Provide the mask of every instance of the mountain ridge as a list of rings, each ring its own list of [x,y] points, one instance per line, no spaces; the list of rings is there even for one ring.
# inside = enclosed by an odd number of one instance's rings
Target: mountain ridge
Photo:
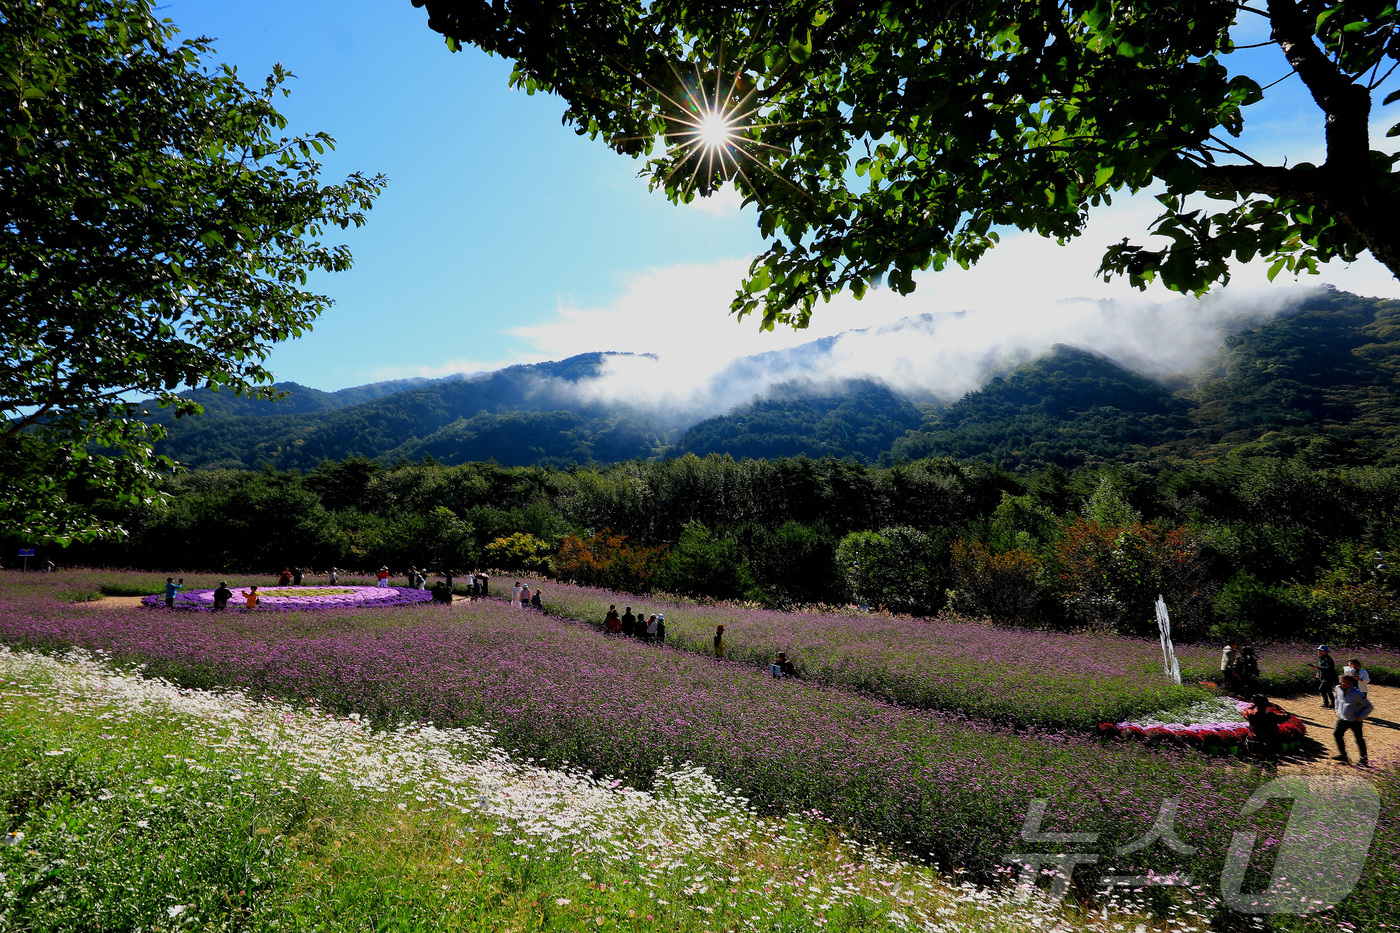
[[[518,364],[487,373],[383,382],[328,393],[284,382],[292,406],[247,399],[226,400],[202,389],[207,415],[196,419],[163,419],[171,434],[159,450],[194,468],[313,468],[322,461],[361,456],[388,461],[430,458],[446,463],[494,460],[502,465],[555,467],[717,452],[740,457],[829,456],[888,463],[931,456],[992,460],[1013,469],[1158,459],[1213,459],[1235,450],[1320,456],[1363,462],[1395,457],[1400,432],[1400,302],[1364,298],[1321,288],[1291,310],[1233,333],[1194,370],[1149,378],[1094,350],[1061,343],[1028,360],[1004,353],[976,360],[986,379],[956,399],[894,385],[876,376],[825,376],[818,365],[836,351],[841,335],[733,361],[718,376],[732,395],[747,387],[759,387],[722,413],[701,417],[683,408],[664,409],[608,400],[598,388],[615,360],[646,355],[596,351],[545,363]],[[894,334],[934,334],[949,323],[924,314],[887,326]]]

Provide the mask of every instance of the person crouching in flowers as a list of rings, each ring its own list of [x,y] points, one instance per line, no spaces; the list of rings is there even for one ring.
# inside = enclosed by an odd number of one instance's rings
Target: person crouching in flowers
[[[1271,704],[1264,694],[1255,694],[1252,698],[1252,705],[1240,711],[1249,725],[1249,743],[1257,747],[1258,751],[1271,755],[1278,755],[1281,749],[1280,727],[1287,718],[1285,713]]]
[[[233,594],[225,581],[220,581],[217,588],[213,591],[213,611],[225,611],[228,603]]]
[[[256,585],[252,585],[249,590],[245,590],[241,593],[245,599],[246,605],[245,611],[256,610],[259,604],[259,596]]]

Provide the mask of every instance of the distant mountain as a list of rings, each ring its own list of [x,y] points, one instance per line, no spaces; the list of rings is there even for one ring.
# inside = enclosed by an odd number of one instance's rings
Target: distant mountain
[[[1129,371],[1110,360],[1084,350],[1058,345],[1045,357],[1024,364],[1004,378],[999,376],[945,409],[933,421],[893,444],[890,459],[899,460],[949,455],[961,459],[991,459],[1013,468],[1055,465],[1069,467],[1091,462],[1147,459],[1154,447],[1181,439],[1190,427],[1190,402],[1176,397],[1160,384]]]
[[[1266,320],[1239,318],[1241,330],[1195,371],[1148,378],[1097,352],[1062,345],[1033,360],[1007,355],[959,361],[986,381],[958,400],[900,391],[876,378],[819,378],[842,348],[837,337],[735,361],[717,376],[710,398],[732,399],[727,413],[652,409],[606,400],[610,365],[631,354],[594,353],[467,376],[381,383],[328,393],[286,382],[287,398],[275,404],[206,392],[190,394],[207,407],[203,417],[176,419],[158,411],[170,432],[160,451],[192,467],[313,468],[323,460],[362,456],[391,462],[429,457],[445,463],[494,460],[503,465],[567,466],[696,453],[771,458],[799,455],[890,462],[939,455],[994,461],[1010,469],[1218,457],[1231,453],[1301,454],[1340,464],[1400,459],[1400,302],[1367,299],[1321,288],[1288,313]],[[925,315],[885,327],[880,333],[928,340],[949,322]]]
[[[180,394],[197,402],[204,407],[204,417],[263,417],[320,412],[346,407],[419,387],[432,381],[424,378],[410,378],[376,383],[329,392],[322,391],[293,382],[274,383],[273,388],[284,397],[274,401],[235,395],[229,392],[217,392],[207,388],[196,389]],[[154,401],[146,400],[152,411],[152,420],[167,424],[177,420],[169,410],[156,408]],[[455,380],[461,376],[448,377]]]
[[[723,416],[706,419],[683,432],[670,451],[673,455],[727,453],[737,457],[774,458],[803,455],[815,458],[830,456],[874,462],[887,452],[895,441],[924,422],[923,414],[913,404],[881,384],[868,380],[853,380],[822,388],[792,381],[773,388],[768,394]]]

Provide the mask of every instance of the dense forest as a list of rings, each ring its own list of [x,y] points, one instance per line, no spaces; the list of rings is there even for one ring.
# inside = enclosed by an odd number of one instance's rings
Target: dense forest
[[[1182,637],[1307,638],[1394,643],[1400,639],[1400,581],[1382,557],[1400,546],[1400,467],[1311,465],[1304,457],[1237,457],[1161,470],[1116,466],[1010,472],[991,464],[940,458],[878,468],[834,458],[758,460],[690,456],[571,470],[421,463],[387,467],[366,458],[324,462],[311,471],[195,471],[168,480],[169,501],[119,513],[132,535],[127,543],[71,547],[61,562],[259,573],[298,563],[309,567],[474,569],[528,572],[635,592],[660,591],[697,597],[747,599],[769,606],[858,603],[916,614],[951,610],[1012,625],[1153,632],[1152,602],[1163,592]]]
[[[703,419],[598,400],[585,389],[617,354],[589,353],[558,362],[513,366],[494,372],[434,381],[382,383],[329,394],[287,383],[283,402],[273,403],[195,392],[206,415],[175,420],[159,410],[152,416],[171,432],[159,451],[193,468],[314,469],[323,461],[363,456],[389,463],[430,459],[448,465],[490,460],[505,466],[570,467],[713,453],[743,458],[836,457],[886,466],[940,455],[989,462],[1014,471],[1122,464],[1169,466],[1187,461],[1210,462],[1234,452],[1304,457],[1318,466],[1396,463],[1400,450],[1400,302],[1368,299],[1325,288],[1315,291],[1295,309],[1229,336],[1197,369],[1156,382],[1100,355],[1065,345],[1006,372],[988,372],[986,384],[958,399],[912,397],[873,379],[833,381],[786,378],[724,414]],[[786,362],[785,373],[804,361],[817,365],[831,340],[811,344]],[[750,382],[773,361],[753,358],[735,365]]]

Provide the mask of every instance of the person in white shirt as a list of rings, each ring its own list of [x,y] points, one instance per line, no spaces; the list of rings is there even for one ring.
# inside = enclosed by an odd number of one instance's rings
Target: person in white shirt
[[[1370,679],[1369,674],[1361,665],[1359,659],[1354,658],[1349,660],[1346,666],[1342,672],[1355,678],[1357,682],[1356,687],[1362,694],[1368,694]]]
[[[1337,719],[1334,735],[1337,751],[1334,760],[1348,762],[1349,758],[1344,742],[1344,737],[1347,731],[1353,732],[1359,755],[1359,764],[1365,768],[1368,764],[1367,747],[1363,732],[1363,721],[1374,709],[1367,696],[1356,688],[1357,679],[1350,675],[1343,675],[1334,690],[1335,703],[1334,707]]]

